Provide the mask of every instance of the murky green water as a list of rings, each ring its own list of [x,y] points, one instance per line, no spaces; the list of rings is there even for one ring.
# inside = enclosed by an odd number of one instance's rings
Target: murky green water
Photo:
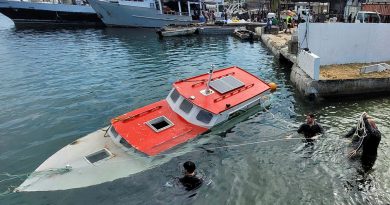
[[[206,72],[211,64],[221,67],[236,65],[246,69],[264,80],[277,82],[279,90],[271,95],[272,105],[266,110],[258,110],[251,116],[222,133],[213,133],[201,136],[210,140],[208,144],[194,144],[193,152],[182,155],[159,167],[122,179],[91,187],[64,191],[8,194],[0,197],[0,204],[199,204],[390,204],[389,137],[390,97],[347,99],[317,102],[303,100],[290,83],[288,68],[274,61],[273,56],[259,43],[243,43],[229,36],[190,37],[159,40],[153,30],[115,29],[83,29],[79,30],[65,29],[16,29],[0,16],[0,129],[4,131],[0,135],[0,193],[20,184],[23,178],[10,180],[4,173],[15,174],[29,173],[55,152],[70,142],[107,124],[110,119],[118,115],[165,97],[175,80]],[[340,137],[352,126],[363,110],[376,118],[377,124],[383,135],[373,172],[363,181],[357,171],[358,163],[350,161],[344,156],[348,142]],[[300,140],[282,140],[285,136],[290,135],[303,120],[306,112],[317,112],[319,122],[326,128],[327,134],[312,146],[304,148]],[[195,192],[187,192],[177,185],[175,178],[181,176],[181,164],[188,160],[195,161],[200,171],[210,181]],[[236,147],[215,149],[217,147],[234,145],[255,142],[256,144]]]

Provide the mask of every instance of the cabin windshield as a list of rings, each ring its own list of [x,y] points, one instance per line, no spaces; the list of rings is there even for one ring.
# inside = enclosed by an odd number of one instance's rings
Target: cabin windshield
[[[213,114],[209,112],[204,110],[200,110],[196,117],[197,120],[206,124],[209,124],[212,118],[213,118]]]
[[[179,107],[182,111],[188,114],[188,112],[189,114],[192,108],[193,108],[193,104],[188,101],[189,100],[184,99],[183,100]]]
[[[178,99],[180,95],[176,89],[174,89],[171,94],[170,97],[173,102],[174,102],[175,104]]]

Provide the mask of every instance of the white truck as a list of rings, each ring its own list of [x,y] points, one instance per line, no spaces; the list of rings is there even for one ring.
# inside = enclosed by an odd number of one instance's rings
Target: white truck
[[[375,12],[367,11],[359,11],[356,16],[355,19],[355,23],[380,23],[381,21],[381,19],[379,13]]]

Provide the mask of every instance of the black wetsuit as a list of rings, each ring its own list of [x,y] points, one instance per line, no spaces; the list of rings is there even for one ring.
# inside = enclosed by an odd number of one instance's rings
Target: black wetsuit
[[[315,122],[311,127],[309,124],[302,124],[297,131],[298,133],[303,134],[304,134],[305,138],[306,138],[306,142],[312,142],[313,140],[311,138],[320,133],[324,133],[324,131],[321,125]]]
[[[184,186],[185,186],[187,191],[189,191],[197,188],[200,187],[203,181],[195,175],[193,176],[189,176],[188,175],[184,176],[185,177],[179,179],[179,180],[183,185]]]
[[[366,132],[367,136],[364,138],[361,146],[363,149],[361,156],[362,168],[363,166],[364,171],[366,171],[370,170],[373,166],[376,160],[378,147],[381,140],[381,134],[379,130],[372,127],[371,126],[366,118],[363,118],[364,124],[365,124]],[[360,138],[356,137],[355,136],[352,140],[352,144],[358,146],[360,145]],[[349,137],[353,135],[355,133],[356,129],[357,128],[352,128],[345,136],[345,137]],[[359,137],[363,134],[360,130],[359,132]]]
[[[363,143],[362,144],[363,150],[361,159],[363,168],[366,171],[370,170],[373,166],[376,160],[378,147],[381,140],[381,134],[379,130],[372,127],[371,126],[368,122],[366,118],[363,119],[365,124],[367,136],[363,139]]]

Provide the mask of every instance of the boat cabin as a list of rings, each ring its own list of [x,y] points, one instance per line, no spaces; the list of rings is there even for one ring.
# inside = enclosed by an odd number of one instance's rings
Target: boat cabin
[[[217,125],[228,120],[228,119],[239,111],[248,109],[259,103],[261,96],[270,89],[268,85],[253,75],[238,67],[231,67],[224,69],[182,80],[175,82],[172,89],[166,99],[160,101],[135,110],[113,119],[112,120],[112,127],[109,133],[111,137],[120,137],[117,141],[124,146],[132,147],[148,155],[155,155],[173,147],[197,136]]]

